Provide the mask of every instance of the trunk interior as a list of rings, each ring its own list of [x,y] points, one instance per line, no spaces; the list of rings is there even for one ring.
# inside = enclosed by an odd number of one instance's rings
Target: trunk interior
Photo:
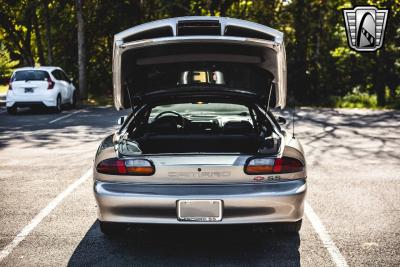
[[[146,154],[171,153],[230,153],[253,154],[260,152],[265,153],[276,152],[277,148],[278,140],[273,134],[271,125],[266,125],[266,119],[263,124],[257,122],[256,117],[248,107],[234,104],[214,103],[210,103],[199,105],[194,103],[184,104],[166,105],[162,107],[154,108],[141,125],[131,132],[130,139],[135,141],[141,153]]]
[[[137,140],[143,153],[147,154],[168,153],[236,153],[234,152],[243,153],[255,153],[257,152],[261,142],[256,135],[236,134],[230,134],[226,135],[222,134],[212,134],[208,135],[204,134],[190,134],[188,135],[147,135],[144,137]]]

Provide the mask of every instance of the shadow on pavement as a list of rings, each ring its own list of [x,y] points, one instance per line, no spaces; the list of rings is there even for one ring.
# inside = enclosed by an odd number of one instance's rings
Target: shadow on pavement
[[[86,266],[90,265],[113,266],[206,266],[214,265],[234,266],[300,266],[300,258],[299,251],[300,241],[299,234],[283,235],[266,234],[254,231],[248,227],[242,226],[228,227],[224,226],[223,228],[210,226],[204,227],[195,226],[191,227],[173,226],[149,226],[133,231],[128,231],[121,236],[110,238],[103,235],[100,231],[97,221],[91,227],[75,250],[69,261],[68,266]]]
[[[22,111],[16,115],[4,115],[0,120],[0,149],[10,146],[12,143],[19,142],[22,148],[32,148],[39,147],[51,149],[59,149],[94,140],[98,140],[99,136],[104,136],[113,132],[112,128],[120,114],[124,115],[128,112],[120,112],[116,111],[112,108],[100,107],[84,107],[78,110],[79,112],[59,121],[51,124],[49,122],[56,119],[74,112],[74,110],[64,113],[56,114],[43,110],[32,111],[28,109]]]
[[[300,138],[303,145],[306,149],[307,160],[311,165],[320,163],[321,156],[328,160],[335,158],[351,160],[360,158],[366,163],[374,164],[377,158],[388,160],[394,162],[398,161],[400,157],[397,149],[400,145],[399,131],[400,123],[400,111],[396,110],[355,110],[316,108],[303,108],[296,111],[295,117],[296,125],[296,137]],[[285,110],[278,113],[287,118],[289,122],[285,127],[287,131],[291,134],[292,130],[292,110]]]

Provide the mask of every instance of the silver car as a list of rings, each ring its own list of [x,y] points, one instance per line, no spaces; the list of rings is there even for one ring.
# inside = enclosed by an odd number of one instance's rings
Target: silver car
[[[282,32],[259,24],[230,18],[212,17],[183,17],[156,21],[131,28],[116,35],[114,39],[113,60],[114,101],[117,109],[132,109],[129,116],[119,118],[121,126],[117,132],[105,138],[98,149],[94,164],[94,192],[98,207],[98,216],[101,230],[106,234],[113,234],[125,224],[186,224],[209,225],[251,224],[295,233],[300,230],[303,213],[303,205],[306,192],[306,164],[303,150],[298,140],[280,128],[284,118],[274,116],[270,109],[284,107],[286,102],[286,58]]]

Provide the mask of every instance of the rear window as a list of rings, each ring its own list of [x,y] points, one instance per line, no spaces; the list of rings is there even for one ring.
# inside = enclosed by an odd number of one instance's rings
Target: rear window
[[[154,107],[151,111],[150,118],[150,122],[156,116],[162,112],[171,111],[176,112],[184,116],[197,116],[201,117],[214,116],[242,116],[244,120],[244,118],[249,116],[249,111],[248,107],[239,104],[221,103],[208,103],[199,102],[195,103],[182,103],[178,104],[162,105]]]
[[[12,81],[46,81],[50,79],[48,72],[44,71],[36,70],[25,70],[23,71],[19,71],[15,72],[14,77],[13,75]]]

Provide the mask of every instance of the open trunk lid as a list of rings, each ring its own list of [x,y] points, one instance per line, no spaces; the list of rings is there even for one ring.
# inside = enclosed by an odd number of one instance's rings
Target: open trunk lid
[[[159,101],[165,100],[172,101],[171,97],[178,97],[182,94],[186,97],[208,95],[243,97],[266,106],[283,108],[286,103],[286,57],[282,33],[268,27],[251,22],[228,18],[212,17],[183,17],[156,21],[131,28],[116,35],[114,39],[113,70],[114,102],[117,109],[129,108],[132,104],[147,103],[154,100]]]

